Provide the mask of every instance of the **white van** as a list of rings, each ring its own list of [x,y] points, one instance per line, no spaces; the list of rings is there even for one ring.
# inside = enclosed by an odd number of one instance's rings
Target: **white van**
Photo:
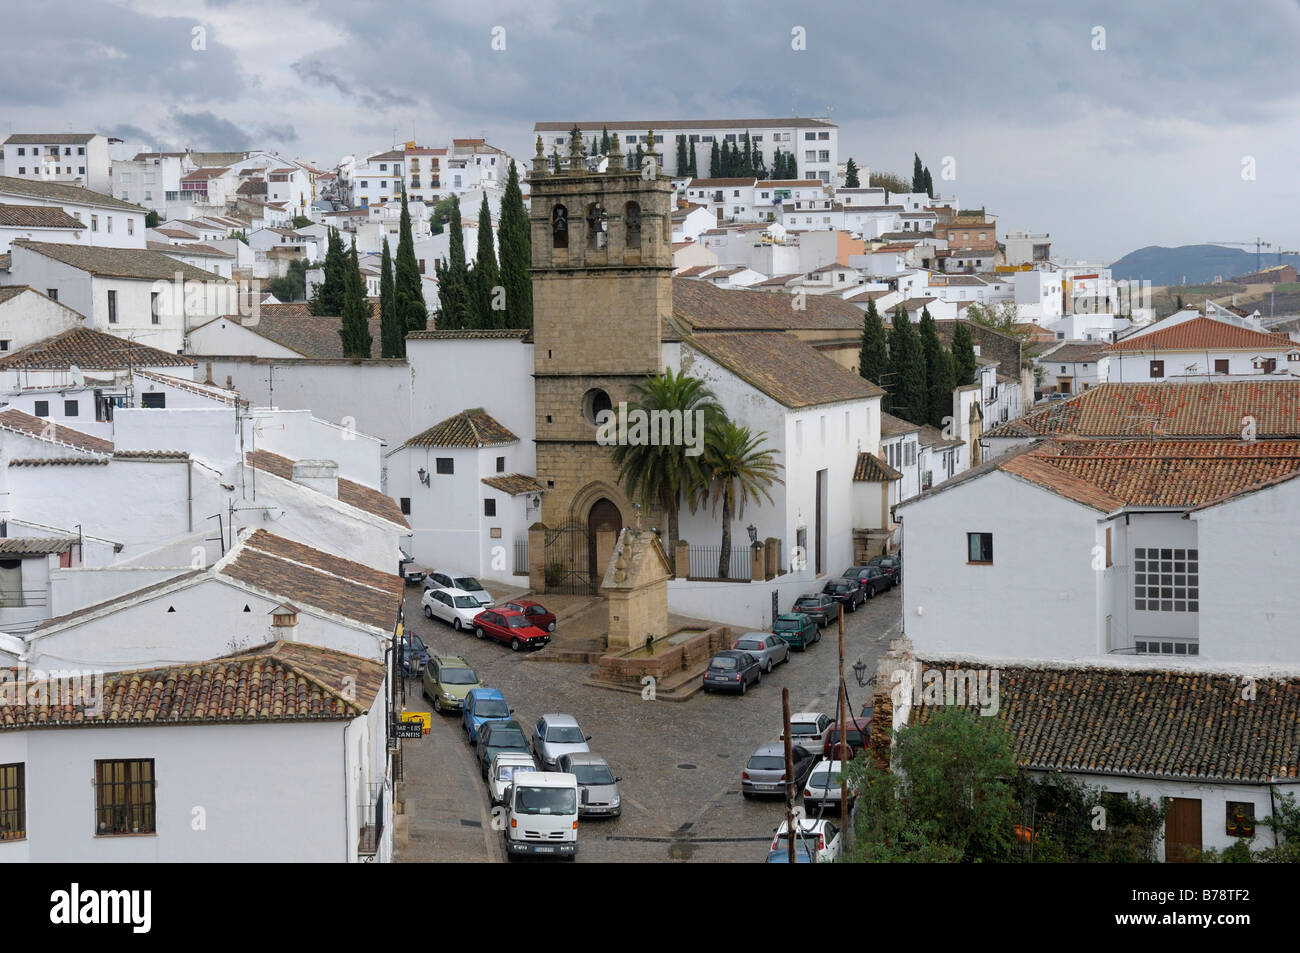
[[[520,855],[561,856],[573,861],[576,857],[578,846],[579,788],[576,776],[569,773],[541,772],[527,772],[515,776],[503,795],[507,812],[505,832],[505,841],[508,860]]]

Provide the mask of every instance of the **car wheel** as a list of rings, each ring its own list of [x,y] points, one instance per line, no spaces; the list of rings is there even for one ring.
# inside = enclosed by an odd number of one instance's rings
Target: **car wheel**
[[[754,684],[757,686],[761,684],[762,674],[761,668],[756,676]]]
[[[767,660],[765,672],[766,671],[769,675],[772,671],[774,662],[770,659]]]
[[[463,630],[463,626],[461,621],[458,617],[453,622],[453,626],[455,631],[459,632]]]
[[[432,619],[433,615],[430,607],[426,605],[423,608],[424,615],[428,619]]]
[[[481,640],[485,638],[485,633],[481,626],[475,626],[475,637]]]
[[[442,713],[441,701],[440,698],[435,698],[433,701],[433,711],[441,715]],[[427,697],[427,691],[426,693],[426,699]]]
[[[752,799],[753,795],[752,792],[746,791],[742,791],[743,798],[747,800]]]
[[[556,627],[556,623],[553,621],[548,624],[547,629],[548,632],[553,633]]]
[[[421,686],[421,690],[422,696],[426,701],[430,699],[429,698],[427,688],[422,682]]]
[[[740,694],[744,695],[747,691],[748,682],[747,682],[742,679],[742,683],[741,687]]]
[[[520,651],[521,647],[521,643],[518,637],[512,637],[510,645],[512,651],[516,652]]]

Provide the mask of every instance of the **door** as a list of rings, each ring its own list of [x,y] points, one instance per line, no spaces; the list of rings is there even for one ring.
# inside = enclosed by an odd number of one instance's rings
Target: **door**
[[[1202,846],[1201,800],[1188,798],[1169,798],[1165,800],[1168,807],[1165,824],[1166,843],[1165,850],[1166,862],[1194,862]]]
[[[602,551],[598,544],[597,531],[606,528],[613,531],[615,542],[623,526],[621,513],[616,505],[607,498],[602,498],[595,503],[589,513],[587,528],[587,564],[588,578],[592,586],[599,586],[603,578],[612,554],[612,545],[607,547],[608,551]]]
[[[826,503],[827,481],[827,469],[817,470],[816,481],[815,545],[815,571],[818,576],[825,572],[826,547],[826,524],[827,507]]]

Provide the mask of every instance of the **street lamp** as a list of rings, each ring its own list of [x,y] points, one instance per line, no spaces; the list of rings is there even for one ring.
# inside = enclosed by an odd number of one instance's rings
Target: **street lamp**
[[[859,686],[865,688],[874,680],[866,677],[867,665],[863,660],[859,659],[852,667],[856,679]]]
[[[752,523],[746,527],[750,540],[751,546],[758,546],[757,528]]]

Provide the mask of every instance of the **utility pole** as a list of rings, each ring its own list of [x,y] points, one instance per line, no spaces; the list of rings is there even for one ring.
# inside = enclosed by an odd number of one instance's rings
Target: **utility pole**
[[[796,829],[794,806],[795,795],[790,714],[789,688],[782,687],[782,705],[784,753],[785,761],[787,838],[788,863],[796,864],[796,850],[795,837],[802,835],[802,829]]]

